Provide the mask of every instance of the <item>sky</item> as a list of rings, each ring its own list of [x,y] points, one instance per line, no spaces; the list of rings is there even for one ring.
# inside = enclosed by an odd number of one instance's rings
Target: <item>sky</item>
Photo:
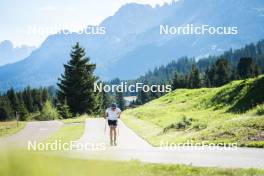
[[[38,47],[52,31],[49,30],[70,29],[77,30],[83,28],[88,25],[97,25],[108,16],[112,16],[121,6],[127,3],[134,2],[142,4],[149,4],[153,6],[157,4],[161,5],[166,2],[171,2],[171,0],[73,0],[4,0],[0,0],[0,42],[4,40],[9,40],[16,46],[26,45]],[[40,33],[35,33],[33,29],[42,30]]]

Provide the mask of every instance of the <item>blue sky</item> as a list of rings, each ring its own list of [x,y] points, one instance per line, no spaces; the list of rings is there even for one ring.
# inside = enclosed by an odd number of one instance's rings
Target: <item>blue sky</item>
[[[29,27],[38,27],[42,28],[49,27],[68,28],[72,28],[72,27],[81,29],[89,24],[94,25],[99,24],[102,20],[108,16],[112,15],[124,4],[131,2],[135,2],[143,4],[149,4],[153,6],[157,4],[161,5],[165,2],[171,2],[171,0],[73,0],[4,0],[0,0],[0,41],[9,40],[13,42],[15,46],[19,46],[23,44],[34,46],[39,46],[47,36],[46,34],[39,35],[35,34],[33,35],[29,33]]]

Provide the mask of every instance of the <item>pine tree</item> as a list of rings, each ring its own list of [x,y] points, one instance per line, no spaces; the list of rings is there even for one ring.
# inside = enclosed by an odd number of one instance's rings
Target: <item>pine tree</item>
[[[38,89],[32,89],[30,95],[31,93],[31,98],[29,99],[32,99],[33,103],[33,110],[34,112],[38,111],[42,111],[42,110],[44,103],[42,101],[42,91]]]
[[[111,101],[109,96],[108,93],[107,93],[103,90],[100,95],[101,97],[101,106],[103,110],[105,109],[110,105]]]
[[[231,71],[230,68],[228,61],[225,59],[218,59],[215,64],[215,69],[214,73],[215,73],[213,82],[214,84],[214,86],[221,86],[228,83],[230,80]]]
[[[181,88],[180,80],[180,76],[178,72],[175,72],[174,77],[172,81],[172,90],[176,90],[177,88]]]
[[[64,69],[65,69],[64,73],[59,80],[57,84],[59,88],[57,93],[58,99],[63,105],[65,98],[69,106],[71,112],[75,115],[78,113],[81,114],[85,113],[92,114],[96,107],[97,107],[96,102],[96,96],[93,89],[96,78],[93,73],[95,69],[95,65],[88,62],[91,60],[87,57],[85,57],[85,50],[79,46],[78,42],[72,49],[72,51],[70,55],[71,57],[67,64],[64,64]]]
[[[150,101],[150,99],[149,92],[145,92],[142,90],[141,89],[138,93],[137,100],[136,99],[136,104],[139,104],[140,105],[145,103],[149,101]]]
[[[18,99],[16,94],[13,88],[11,88],[11,89],[7,91],[7,96],[10,102],[11,107],[12,107],[14,114],[12,115],[15,115],[15,112],[19,111],[18,110]]]
[[[4,96],[0,96],[0,118],[1,122],[3,120],[7,120],[13,118],[14,118],[14,112],[13,112],[8,98]]]
[[[19,120],[25,121],[26,120],[27,120],[28,115],[28,111],[22,99],[23,98],[19,98],[18,108],[17,112],[18,110],[17,115],[19,116]]]
[[[195,64],[193,64],[192,68],[189,75],[189,87],[192,88],[197,88],[201,87],[201,82],[199,70],[197,68]]]
[[[116,102],[118,106],[121,110],[124,110],[125,102],[123,95],[123,92],[117,90],[116,93]]]
[[[70,108],[67,103],[66,98],[63,103],[64,104],[59,103],[57,107],[60,115],[61,115],[61,117],[65,119],[72,118],[72,113],[70,112]]]
[[[260,73],[260,69],[253,60],[252,58],[248,57],[244,57],[242,58],[241,58],[237,66],[237,72],[240,78],[244,79],[254,77],[259,75]]]
[[[47,88],[43,88],[41,94],[42,94],[41,97],[43,105],[47,100],[48,100],[49,96]]]
[[[31,90],[29,86],[22,92],[23,102],[24,104],[27,109],[27,111],[32,112],[34,112],[33,103],[32,95],[31,94]]]
[[[204,85],[207,87],[212,87],[212,80],[213,80],[211,75],[209,74],[211,74],[211,70],[210,67],[207,67],[204,74]]]

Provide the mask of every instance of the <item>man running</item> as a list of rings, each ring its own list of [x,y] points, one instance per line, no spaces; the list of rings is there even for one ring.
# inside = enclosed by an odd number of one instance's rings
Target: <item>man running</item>
[[[116,140],[116,129],[118,120],[120,117],[121,111],[114,102],[112,105],[111,103],[111,107],[106,109],[105,119],[106,118],[107,118],[109,127],[110,127],[110,144],[111,146],[115,145],[115,146],[117,145]]]

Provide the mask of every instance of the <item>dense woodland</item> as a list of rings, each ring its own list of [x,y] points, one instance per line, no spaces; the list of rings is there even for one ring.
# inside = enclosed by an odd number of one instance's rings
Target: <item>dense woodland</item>
[[[49,88],[49,90],[46,88],[33,89],[29,87],[28,87],[24,89],[25,90],[15,92],[14,88],[9,89],[6,93],[1,95],[0,98],[0,120],[5,120],[18,118],[21,120],[25,120],[30,117],[28,116],[31,114],[37,113],[42,111],[47,101],[51,101],[49,99],[50,95],[52,95],[52,87]]]

